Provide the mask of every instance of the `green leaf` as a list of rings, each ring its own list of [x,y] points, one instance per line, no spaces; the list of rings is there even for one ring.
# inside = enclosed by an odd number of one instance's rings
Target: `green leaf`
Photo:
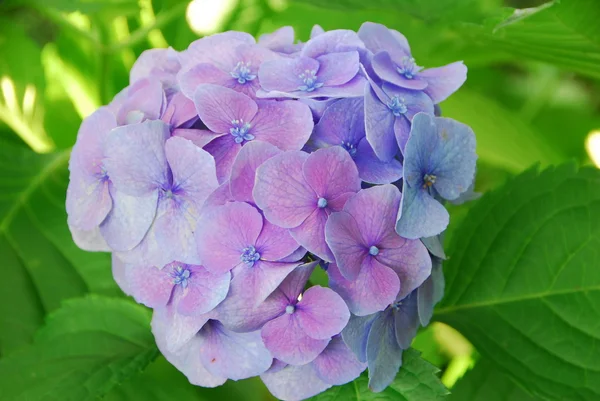
[[[483,356],[490,360],[499,371],[510,375],[531,392],[544,398],[564,401],[597,400],[600,395],[600,346],[600,269],[600,171],[589,168],[578,170],[572,164],[539,172],[535,169],[525,172],[497,190],[487,194],[472,208],[459,229],[455,232],[446,267],[446,296],[436,312],[436,319],[452,326],[468,338]]]
[[[78,11],[88,15],[101,14],[105,17],[126,16],[136,14],[139,10],[139,0],[25,0],[24,3],[28,2],[37,7],[44,8],[49,8],[64,12],[73,12]]]
[[[118,383],[134,375],[147,366],[158,354],[149,326],[150,314],[146,309],[129,301],[95,296],[67,301],[63,307],[49,317],[46,326],[40,330],[33,345],[25,348],[0,361],[0,401],[40,401],[44,400],[77,401],[95,400],[109,391]]]
[[[6,142],[0,142],[0,253],[3,257],[2,266],[4,277],[0,282],[0,354],[4,354],[22,345],[30,342],[45,313],[59,307],[62,300],[80,296],[89,291],[117,295],[118,291],[111,275],[109,254],[83,252],[73,242],[66,222],[65,197],[68,180],[67,164],[69,151],[43,155],[38,154]]]
[[[392,401],[432,401],[445,399],[448,392],[437,376],[439,369],[422,359],[419,352],[409,348],[403,355],[403,364],[397,376],[390,386],[380,393],[372,393],[368,387],[368,378],[366,372],[354,381],[342,386],[335,386],[325,392],[313,397],[312,401]]]
[[[534,401],[538,400],[527,393],[506,375],[497,371],[489,361],[485,360],[481,360],[477,364],[474,369],[469,372],[452,388],[452,393],[448,401]]]
[[[515,10],[506,18],[496,22],[492,29],[483,32],[473,27],[466,27],[465,32],[488,41],[490,46],[495,46],[507,52],[524,58],[544,61],[591,77],[600,78],[600,26],[597,22],[600,18],[600,3],[595,0],[567,0],[551,2],[536,9],[522,10]]]
[[[143,373],[136,376],[118,386],[108,393],[103,399],[106,401],[204,401],[209,400],[202,396],[200,388],[189,383],[186,377],[161,356],[151,363]]]
[[[565,157],[544,138],[528,124],[490,97],[472,90],[462,89],[441,104],[443,116],[451,117],[471,126],[477,136],[477,149],[480,159],[491,165],[503,168],[515,172],[520,172],[536,163],[540,163],[545,166],[564,161]]]

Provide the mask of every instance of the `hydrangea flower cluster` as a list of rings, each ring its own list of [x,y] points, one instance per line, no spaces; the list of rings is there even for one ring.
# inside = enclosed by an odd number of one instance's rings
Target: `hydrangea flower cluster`
[[[130,85],[82,123],[70,162],[70,183],[67,195],[68,222],[75,242],[85,250],[113,252],[113,275],[123,291],[153,310],[152,329],[162,354],[197,386],[212,387],[259,375],[272,393],[282,400],[301,400],[355,379],[367,368],[371,390],[381,391],[392,382],[419,327],[427,324],[443,291],[441,235],[450,220],[443,202],[463,200],[471,196],[476,159],[474,134],[468,126],[438,115],[438,104],[458,89],[466,79],[466,68],[460,61],[443,67],[424,69],[416,64],[405,36],[378,24],[365,22],[358,32],[346,30],[325,31],[316,25],[308,42],[296,44],[291,26],[256,39],[243,32],[227,32],[199,39],[185,50],[157,49],[144,52],[131,70]],[[313,285],[315,268],[326,270],[330,286]]]

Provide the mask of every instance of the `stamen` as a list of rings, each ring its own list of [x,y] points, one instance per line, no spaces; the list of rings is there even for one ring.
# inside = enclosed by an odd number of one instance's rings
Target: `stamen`
[[[430,187],[435,184],[437,178],[435,175],[431,174],[425,174],[423,178],[424,180],[423,188],[427,188]]]
[[[295,311],[295,306],[293,305],[287,305],[285,309],[285,312],[288,314],[293,314]]]
[[[251,63],[249,62],[244,63],[243,61],[239,61],[234,68],[230,73],[233,78],[237,79],[238,83],[245,84],[246,82],[254,80],[257,76],[256,74],[252,74],[250,69]]]
[[[244,248],[240,257],[241,260],[250,267],[251,267],[259,260],[261,256],[254,246],[249,246],[245,248]]]
[[[317,205],[319,208],[323,208],[327,207],[328,203],[326,199],[324,198],[319,198],[317,204]]]
[[[232,120],[232,126],[234,127],[230,128],[230,132],[234,137],[234,141],[239,144],[245,141],[249,141],[255,139],[255,136],[249,133],[251,127],[251,123],[245,123],[243,119],[239,120]]]
[[[407,79],[413,79],[418,72],[422,70],[422,67],[416,65],[414,58],[410,57],[404,57],[401,62],[401,64],[397,68],[397,72],[402,75]]]
[[[404,99],[397,96],[393,96],[387,104],[388,107],[395,116],[398,117],[406,113],[407,111],[407,107],[405,103],[404,104]]]
[[[373,256],[374,256],[378,255],[380,251],[378,247],[374,246],[371,246],[369,249],[369,254]]]
[[[323,83],[319,83],[317,80],[316,71],[314,70],[304,70],[306,71],[298,76],[303,81],[304,85],[298,86],[298,90],[306,92],[311,92],[323,86]]]
[[[354,144],[352,144],[349,142],[342,142],[342,147],[349,153],[351,157],[354,157],[356,155],[357,151],[357,149]]]
[[[173,279],[173,285],[181,285],[182,288],[187,288],[188,282],[191,275],[191,271],[189,269],[182,266],[175,266],[170,274]]]

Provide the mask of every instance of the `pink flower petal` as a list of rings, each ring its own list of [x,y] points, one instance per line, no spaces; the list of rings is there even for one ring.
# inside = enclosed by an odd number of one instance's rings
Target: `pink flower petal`
[[[304,292],[302,299],[296,306],[296,310],[293,314],[297,316],[297,321],[303,332],[312,338],[319,339],[329,339],[335,335],[340,333],[347,323],[350,317],[350,313],[343,299],[331,289],[318,286],[313,286]]]
[[[355,218],[345,211],[341,211],[332,214],[328,219],[325,230],[325,236],[326,240],[329,245],[341,272],[343,276],[350,280],[356,279],[362,269],[365,259],[368,254],[369,247],[363,238],[360,228]]]
[[[155,308],[164,307],[169,301],[174,286],[172,277],[170,277],[168,270],[159,268],[155,266],[150,266],[138,265],[136,266],[130,265],[126,267],[125,274],[129,289],[136,301],[145,305],[151,308]]]
[[[271,158],[262,164],[257,170],[253,196],[257,205],[262,209],[266,218],[272,223],[285,228],[297,227],[313,212],[316,207],[317,198],[314,192],[306,182],[302,170],[302,166],[309,156],[306,152],[296,151],[289,151]]]
[[[333,261],[333,255],[326,242],[325,237],[325,227],[328,217],[326,211],[320,208],[315,208],[313,212],[299,226],[289,230],[291,235],[297,242],[299,244],[310,252],[327,261]]]
[[[241,262],[241,256],[245,248],[255,245],[257,239],[262,229],[262,217],[256,209],[245,203],[233,202],[213,209],[204,214],[198,223],[196,233],[198,252],[204,266],[213,273],[223,273],[230,270]]]
[[[311,363],[317,376],[322,380],[327,383],[335,385],[342,385],[355,379],[367,368],[367,364],[360,362],[344,342],[341,336],[336,336],[330,342],[323,352]]]
[[[336,146],[318,150],[310,155],[303,166],[303,173],[307,182],[319,197],[328,200],[335,198],[340,195],[347,192],[357,192],[360,188],[360,181],[356,166],[351,157],[342,147]]]
[[[239,120],[240,121],[249,122],[253,119],[257,112],[258,108],[254,100],[247,96],[231,89],[220,86],[209,84],[204,84],[199,86],[194,93],[194,101],[199,116],[203,123],[212,131],[219,133],[228,133],[233,126],[233,121]]]
[[[211,311],[224,300],[228,293],[231,277],[230,271],[223,274],[212,274],[202,266],[187,266],[191,273],[187,286],[183,291],[183,295],[178,305],[177,311],[182,314],[187,315],[201,315]]]
[[[292,254],[297,249],[299,245],[295,239],[291,235],[288,230],[275,225],[267,221],[264,221],[262,230],[256,242],[256,248],[261,255],[261,259],[271,261],[277,261]]]
[[[257,102],[259,106],[258,112],[252,121],[252,126],[250,133],[255,135],[256,139],[270,143],[282,150],[300,150],[307,142],[311,134],[314,125],[311,111],[309,107],[303,103],[291,100],[287,101],[261,100]]]

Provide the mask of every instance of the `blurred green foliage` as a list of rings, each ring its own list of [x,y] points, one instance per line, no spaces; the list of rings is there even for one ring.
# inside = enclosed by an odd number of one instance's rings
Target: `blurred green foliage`
[[[272,399],[257,378],[209,390],[195,388],[160,356],[141,375],[136,373],[156,354],[151,342],[140,352],[146,356],[138,366],[116,355],[116,375],[91,383],[86,398],[77,393],[52,394],[52,388],[53,356],[39,345],[59,340],[62,333],[54,331],[67,311],[104,302],[124,321],[130,319],[147,328],[147,315],[125,302],[98,296],[123,297],[111,278],[109,255],[83,252],[74,245],[67,230],[64,200],[68,177],[68,157],[82,119],[128,84],[128,72],[139,53],[148,48],[171,46],[180,51],[200,36],[190,27],[198,15],[186,15],[190,1],[178,0],[0,0],[0,256],[4,275],[0,283],[0,394],[1,401],[56,399],[92,399],[104,393],[107,400],[265,400]],[[195,0],[208,8],[231,2],[231,7],[219,18],[216,30],[242,30],[257,36],[287,24],[294,27],[299,40],[307,40],[312,26],[317,23],[327,30],[339,28],[357,29],[365,21],[380,22],[407,35],[418,64],[429,67],[463,59],[469,69],[468,81],[461,90],[441,105],[442,113],[472,126],[477,136],[479,156],[477,190],[484,192],[498,188],[507,178],[537,164],[544,167],[573,160],[580,164],[591,164],[590,155],[600,159],[600,147],[585,149],[586,138],[600,127],[600,2],[596,0],[564,0],[560,1],[510,0]],[[501,363],[502,372],[485,357],[457,388],[452,400],[534,400],[507,375],[510,362]],[[459,377],[472,361],[471,348],[440,340],[437,330],[427,329],[414,342],[425,358],[442,369],[442,377]],[[49,376],[30,392],[40,391],[30,398],[12,392],[30,388],[26,372],[41,360]],[[471,221],[483,212],[467,213],[471,206],[450,206],[453,219],[447,238],[454,244],[455,228]],[[474,344],[490,354],[489,339]],[[84,347],[85,342],[72,333],[76,346]],[[491,227],[497,223],[493,216],[484,216]],[[75,367],[83,371],[99,361]],[[587,392],[580,397],[559,399],[592,399]],[[589,344],[598,344],[597,325],[595,334]],[[79,323],[85,327],[86,321],[72,322],[75,333]],[[505,203],[511,203],[511,192],[505,193]],[[8,391],[7,379],[17,386]],[[98,294],[93,298],[79,298],[89,293]],[[530,187],[544,184],[532,179]],[[130,356],[140,350],[125,349]]]

